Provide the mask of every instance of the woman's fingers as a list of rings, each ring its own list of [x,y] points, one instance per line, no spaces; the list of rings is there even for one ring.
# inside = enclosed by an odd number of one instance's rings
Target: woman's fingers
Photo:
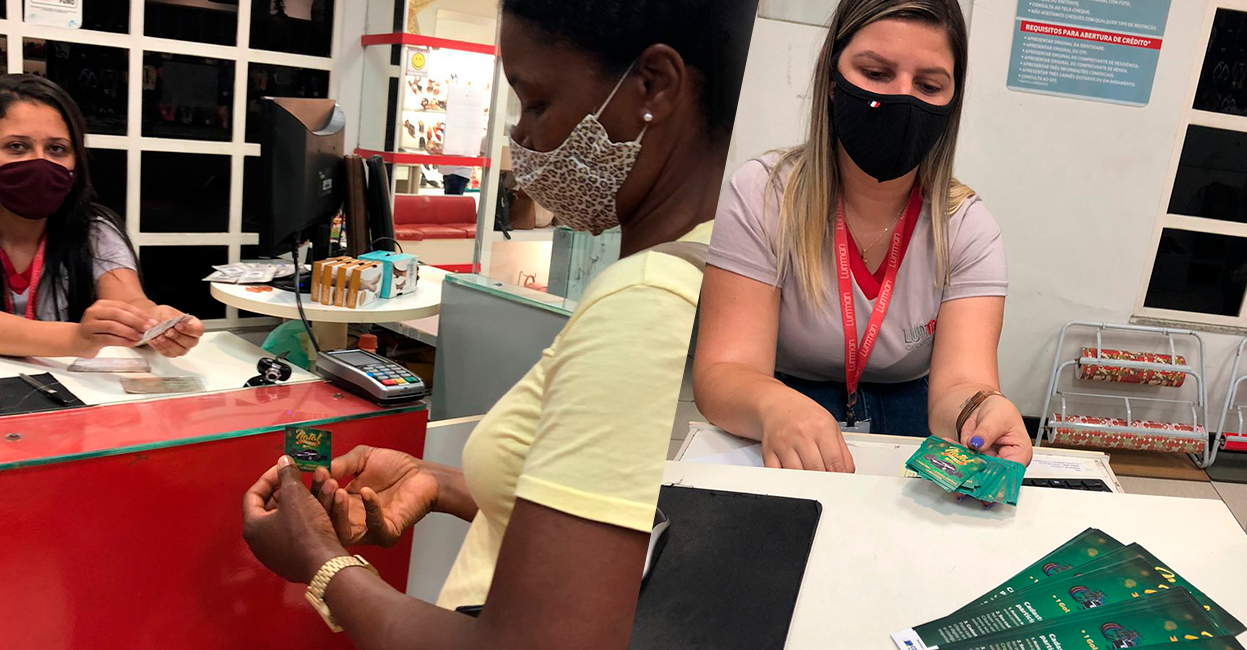
[[[117,323],[141,334],[157,323],[151,317],[129,304],[113,301],[101,301],[88,308],[89,313],[84,316],[97,320]]]
[[[188,338],[196,340],[202,336],[204,332],[204,327],[201,320],[193,317],[174,326],[174,330]]]
[[[92,344],[100,348],[107,347],[135,347],[138,339],[131,339],[105,333],[96,333],[90,335],[90,340]]]
[[[818,439],[811,438],[799,441],[796,447],[797,454],[801,463],[799,469],[803,469],[813,471],[826,471],[830,465],[825,464]]]
[[[92,337],[104,335],[110,336],[115,340],[121,341],[123,345],[131,345],[137,343],[142,337],[142,330],[137,330],[120,322],[112,320],[93,319],[85,322],[87,330]]]
[[[804,467],[799,454],[793,446],[775,451],[780,463],[780,467],[786,469],[803,469]]]
[[[840,458],[843,463],[843,469],[832,469],[835,471],[850,473],[855,473],[855,464],[851,453],[848,447],[847,443],[842,434],[835,437],[836,441],[841,450],[841,454]]]

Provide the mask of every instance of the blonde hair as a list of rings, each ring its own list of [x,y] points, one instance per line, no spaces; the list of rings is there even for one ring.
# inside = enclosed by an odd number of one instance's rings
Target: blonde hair
[[[946,131],[921,163],[918,176],[926,200],[930,201],[937,262],[936,287],[946,287],[950,276],[948,219],[975,192],[951,177],[964,93],[967,51],[966,23],[956,0],[842,0],[834,14],[815,69],[811,97],[812,107],[808,138],[804,144],[782,152],[779,161],[770,171],[770,187],[783,188],[777,234],[778,284],[791,273],[796,273],[803,297],[819,309],[824,305],[830,265],[827,243],[835,213],[838,188],[841,181],[833,123],[829,108],[832,97],[833,69],[843,49],[861,28],[884,18],[907,19],[945,28],[954,56],[954,105]],[[786,183],[781,180],[781,171],[787,175]]]

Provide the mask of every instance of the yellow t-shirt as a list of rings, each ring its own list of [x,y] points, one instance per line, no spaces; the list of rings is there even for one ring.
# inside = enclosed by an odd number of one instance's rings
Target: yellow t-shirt
[[[534,367],[493,406],[472,433],[462,454],[465,479],[479,509],[437,602],[446,609],[485,603],[507,524],[517,497],[589,520],[649,533],[652,525],[703,273],[683,259],[662,253],[643,252],[615,262],[590,284],[572,317]],[[708,243],[713,221],[699,225],[681,240]]]

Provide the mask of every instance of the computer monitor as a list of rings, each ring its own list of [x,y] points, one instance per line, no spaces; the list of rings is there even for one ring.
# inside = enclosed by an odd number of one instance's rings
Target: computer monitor
[[[261,178],[257,179],[263,188],[265,213],[257,214],[260,254],[274,256],[291,252],[294,246],[310,239],[313,245],[312,255],[307,262],[328,257],[329,230],[334,217],[341,211],[345,186],[344,145],[345,114],[333,99],[279,98],[262,98],[261,157]]]

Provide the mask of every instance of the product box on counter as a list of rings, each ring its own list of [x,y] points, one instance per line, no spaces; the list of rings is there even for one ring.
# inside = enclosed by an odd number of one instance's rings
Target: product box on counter
[[[383,264],[376,262],[361,262],[349,268],[350,277],[344,305],[349,308],[361,308],[375,301],[379,296],[381,288],[383,273]]]
[[[329,305],[342,306],[344,301],[346,287],[344,281],[345,275],[343,271],[359,261],[350,258],[344,257],[336,260],[326,261],[322,268],[322,280],[319,295],[321,305]]]
[[[349,258],[341,256],[313,262],[310,283],[310,300],[313,302],[322,303],[328,301],[328,295],[322,301],[322,290],[327,290],[323,274],[325,265],[337,263],[349,259]]]
[[[418,260],[415,255],[385,251],[373,251],[360,256],[360,260],[366,260],[380,263],[383,267],[381,293],[382,298],[394,298],[414,291],[418,280]]]

